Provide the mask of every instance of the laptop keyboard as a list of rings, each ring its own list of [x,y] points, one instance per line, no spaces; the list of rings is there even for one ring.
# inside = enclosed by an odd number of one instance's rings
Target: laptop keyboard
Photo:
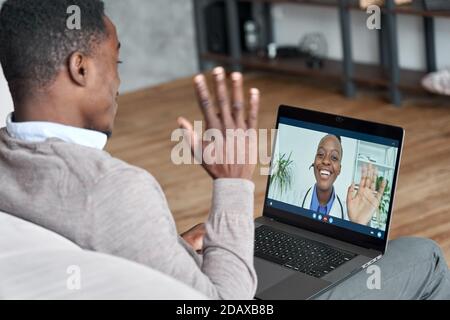
[[[297,271],[319,278],[324,276],[340,266],[354,258],[356,255],[332,247],[318,242],[279,231],[273,228],[266,226],[260,226],[255,231],[255,256],[273,262],[291,269]]]

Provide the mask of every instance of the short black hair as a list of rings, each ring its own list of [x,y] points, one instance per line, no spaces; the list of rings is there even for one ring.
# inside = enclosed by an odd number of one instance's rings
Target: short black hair
[[[56,76],[60,67],[65,64],[72,53],[79,51],[89,55],[92,51],[94,45],[107,37],[106,27],[104,21],[104,3],[100,0],[7,0],[3,5],[0,12],[0,60],[7,82],[15,81],[29,91],[30,86],[44,87],[52,82]],[[71,5],[79,6],[80,10],[81,29],[68,29],[66,20],[72,15],[66,12]]]

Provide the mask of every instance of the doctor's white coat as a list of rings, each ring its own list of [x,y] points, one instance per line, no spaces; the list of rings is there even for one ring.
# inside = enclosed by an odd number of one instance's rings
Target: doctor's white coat
[[[335,217],[349,221],[346,205],[346,198],[342,199],[335,191],[336,197],[331,208],[329,216]],[[312,199],[314,185],[312,187],[303,191],[297,201],[294,205],[310,210],[311,201]],[[340,202],[342,205],[342,211],[341,207]]]

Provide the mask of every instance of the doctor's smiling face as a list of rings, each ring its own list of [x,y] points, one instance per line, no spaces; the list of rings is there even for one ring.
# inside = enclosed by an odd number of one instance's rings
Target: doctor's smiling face
[[[341,163],[343,152],[341,141],[336,135],[327,135],[320,141],[315,158],[314,165],[314,172],[317,183],[317,189],[322,192],[330,192],[336,179],[339,175],[341,171]]]

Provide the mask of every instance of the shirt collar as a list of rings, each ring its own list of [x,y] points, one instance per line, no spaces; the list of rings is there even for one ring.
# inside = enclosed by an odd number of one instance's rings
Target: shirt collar
[[[69,143],[72,143],[101,150],[103,150],[107,142],[107,135],[97,131],[74,127],[51,122],[40,122],[36,121],[28,122],[13,122],[13,113],[8,115],[6,122],[6,128],[9,135],[13,138],[30,142],[43,142],[50,138],[57,138]]]
[[[311,203],[311,210],[317,211],[320,208],[318,207],[322,207],[319,202],[316,189],[317,189],[317,185],[316,184],[313,188],[313,193]],[[326,210],[326,214],[329,214],[330,212],[335,199],[335,194],[334,187],[329,201],[328,202],[325,207]]]

